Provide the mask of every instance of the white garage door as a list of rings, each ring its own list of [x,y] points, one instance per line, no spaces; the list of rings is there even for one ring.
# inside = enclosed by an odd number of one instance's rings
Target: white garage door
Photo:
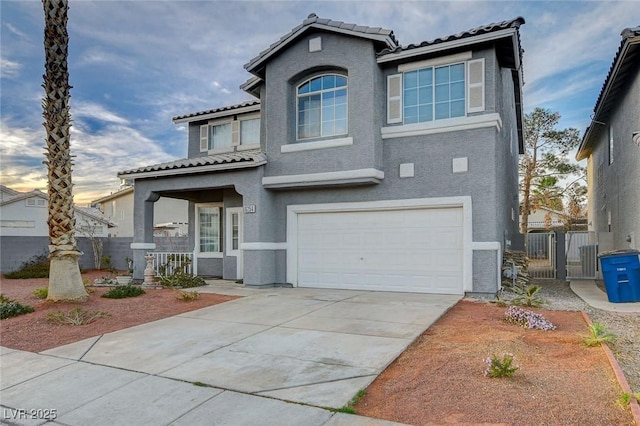
[[[298,286],[309,287],[457,294],[463,294],[462,263],[462,208],[431,208],[425,209],[316,213],[298,213]]]

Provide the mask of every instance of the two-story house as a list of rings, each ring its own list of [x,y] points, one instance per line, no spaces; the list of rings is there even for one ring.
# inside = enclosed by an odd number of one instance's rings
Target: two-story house
[[[576,155],[577,160],[587,159],[588,198],[588,211],[589,229],[598,233],[599,251],[631,248],[640,249],[640,26],[623,30],[621,34],[622,39],[595,106],[591,125],[587,128]]]
[[[197,274],[244,280],[247,286],[291,285],[309,287],[462,294],[466,292],[496,292],[500,281],[501,252],[518,236],[517,160],[522,148],[522,65],[519,31],[523,18],[488,25],[434,40],[401,46],[392,30],[343,23],[311,15],[247,63],[244,68],[253,76],[240,87],[258,100],[174,117],[174,123],[188,126],[188,159],[120,172],[120,178],[135,179],[135,277],[142,278],[143,253],[153,250],[153,205],[162,195],[189,200],[189,235],[193,242]]]

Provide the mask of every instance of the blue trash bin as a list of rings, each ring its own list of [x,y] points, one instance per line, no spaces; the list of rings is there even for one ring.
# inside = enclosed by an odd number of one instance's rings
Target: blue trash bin
[[[615,303],[640,302],[640,252],[636,250],[618,250],[616,251],[604,252],[598,255],[600,259],[602,273],[608,298],[610,302]]]

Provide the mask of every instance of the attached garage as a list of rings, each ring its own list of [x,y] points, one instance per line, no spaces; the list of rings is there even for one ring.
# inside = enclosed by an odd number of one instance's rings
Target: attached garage
[[[323,208],[292,209],[289,216],[291,223],[290,235],[295,243],[289,249],[295,251],[287,259],[296,263],[287,265],[299,287],[453,294],[464,294],[464,206],[409,206],[401,208],[357,208],[359,203],[352,203],[351,207],[343,210],[332,209],[327,205]]]

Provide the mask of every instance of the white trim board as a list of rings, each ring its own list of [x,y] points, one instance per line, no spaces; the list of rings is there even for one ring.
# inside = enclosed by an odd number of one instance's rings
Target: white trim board
[[[291,205],[287,206],[287,282],[296,287],[298,286],[298,261],[297,257],[298,215],[308,213],[351,212],[408,209],[454,207],[461,207],[463,211],[463,247],[462,262],[463,292],[469,292],[473,290],[472,273],[473,269],[472,222],[472,200],[470,196],[459,196],[455,197],[445,197],[358,202],[315,204]]]
[[[286,242],[282,243],[270,242],[248,242],[246,243],[242,243],[240,247],[242,251],[243,250],[259,251],[264,250],[287,250],[288,246]]]
[[[432,134],[474,129],[495,127],[498,132],[502,129],[502,121],[499,113],[494,113],[486,114],[462,117],[448,119],[436,120],[427,122],[381,127],[381,133],[382,139],[386,139],[402,137]]]
[[[267,188],[279,188],[296,187],[313,186],[325,184],[369,183],[377,183],[384,178],[384,172],[380,170],[371,168],[363,169],[318,173],[290,175],[262,177],[262,185]]]
[[[324,140],[309,142],[300,142],[293,144],[281,145],[281,153],[286,153],[322,149],[337,147],[353,145],[353,137],[346,137],[342,138]]]

